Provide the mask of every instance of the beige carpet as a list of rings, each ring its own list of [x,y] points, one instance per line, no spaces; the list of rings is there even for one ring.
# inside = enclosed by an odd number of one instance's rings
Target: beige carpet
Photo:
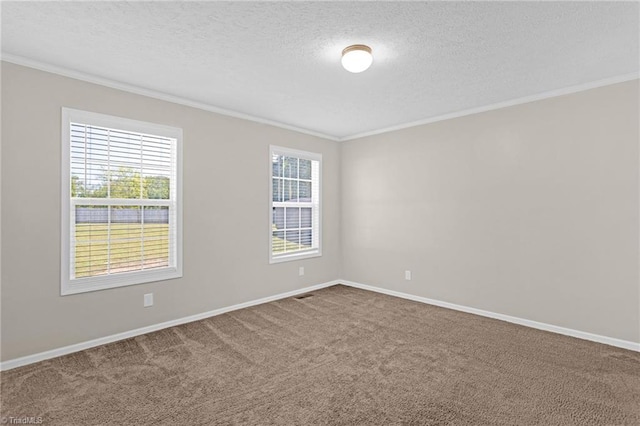
[[[123,425],[312,424],[373,425],[408,424],[419,425],[640,425],[640,353],[624,350],[342,286],[337,286],[315,292],[313,297],[299,300],[292,298],[253,307],[1,373],[2,416],[41,416],[44,425]]]

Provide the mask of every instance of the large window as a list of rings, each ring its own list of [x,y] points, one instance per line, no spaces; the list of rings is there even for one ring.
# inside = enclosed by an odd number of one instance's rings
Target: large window
[[[272,146],[270,155],[271,171],[271,196],[270,217],[271,221],[270,240],[271,244],[270,257],[271,263],[321,255],[321,239],[320,196],[321,172],[321,155],[307,152]]]
[[[62,264],[61,291],[63,295],[182,277],[181,213],[181,129],[93,113],[62,108]]]

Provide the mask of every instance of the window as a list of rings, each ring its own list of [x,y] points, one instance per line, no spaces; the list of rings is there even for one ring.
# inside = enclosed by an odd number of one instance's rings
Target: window
[[[93,113],[62,108],[62,259],[61,294],[65,295],[174,278],[182,277],[181,178],[181,129]]]
[[[321,255],[320,187],[321,177],[321,155],[307,152],[272,146],[270,158],[271,168],[270,212],[271,228],[269,237],[271,245],[270,256],[271,263],[317,256]]]

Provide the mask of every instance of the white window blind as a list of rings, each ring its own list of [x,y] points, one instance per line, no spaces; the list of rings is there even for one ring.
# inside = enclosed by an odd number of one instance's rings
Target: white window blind
[[[63,194],[67,200],[63,215],[65,235],[62,287],[62,294],[68,294],[172,278],[181,277],[181,225],[179,167],[181,130],[158,125],[74,110],[63,109],[64,171]]]
[[[321,252],[321,219],[320,196],[321,174],[321,155],[313,153],[278,147],[271,147],[271,196],[270,215],[271,223],[270,240],[271,244],[270,259],[271,263],[307,257],[319,256]]]

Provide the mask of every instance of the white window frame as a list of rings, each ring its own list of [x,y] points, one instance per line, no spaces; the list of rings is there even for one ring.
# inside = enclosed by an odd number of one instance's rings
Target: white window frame
[[[269,208],[268,212],[269,216],[269,237],[268,241],[269,251],[269,264],[305,259],[322,256],[322,154],[293,149],[285,147],[270,145],[269,154]],[[274,255],[272,241],[273,233],[272,229],[274,204],[273,197],[273,176],[272,159],[274,155],[280,155],[319,162],[317,189],[317,199],[308,204],[317,214],[312,213],[312,221],[313,237],[315,248],[288,253]],[[292,202],[290,207],[302,207],[301,203],[297,202]],[[278,204],[286,206],[287,202],[278,202]]]
[[[62,165],[61,169],[62,197],[61,250],[61,296],[178,278],[183,277],[182,264],[183,238],[182,215],[182,129],[163,125],[85,111],[62,107],[61,116]],[[78,123],[176,139],[175,155],[176,163],[175,199],[172,206],[175,210],[175,225],[176,233],[174,250],[170,255],[170,266],[162,268],[72,279],[71,275],[72,267],[71,263],[75,258],[71,241],[75,227],[74,205],[78,203],[71,198],[71,123]],[[106,205],[122,205],[127,203],[121,200],[115,201],[100,198],[100,203]],[[140,200],[129,200],[132,204],[140,205]]]

